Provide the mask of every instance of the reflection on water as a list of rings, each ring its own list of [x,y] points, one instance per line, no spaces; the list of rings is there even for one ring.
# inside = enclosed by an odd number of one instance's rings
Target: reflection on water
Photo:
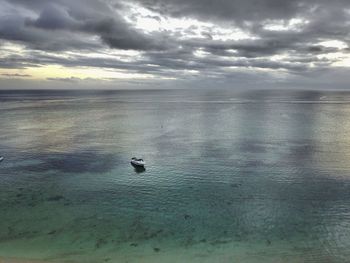
[[[0,257],[10,257],[78,262],[238,262],[346,262],[350,255],[350,140],[350,92],[260,91],[240,93],[229,91],[186,91],[50,92],[16,92],[0,91],[0,153],[7,158],[0,167]],[[147,171],[130,165],[130,158],[135,152],[147,160]]]
[[[138,166],[133,164],[132,162],[131,165],[132,166],[134,167],[134,171],[137,173],[142,173],[146,171],[146,168],[142,166]]]

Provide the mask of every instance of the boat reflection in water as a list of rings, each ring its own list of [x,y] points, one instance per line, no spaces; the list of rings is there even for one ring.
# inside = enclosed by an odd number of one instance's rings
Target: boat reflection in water
[[[136,165],[131,162],[131,164],[134,168],[134,171],[137,173],[142,173],[146,171],[145,167],[143,166]]]

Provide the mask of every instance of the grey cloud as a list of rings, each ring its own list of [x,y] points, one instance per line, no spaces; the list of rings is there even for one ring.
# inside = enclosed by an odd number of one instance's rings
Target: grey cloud
[[[250,57],[276,54],[281,51],[290,51],[305,52],[307,46],[311,46],[320,41],[330,39],[337,39],[349,43],[349,30],[347,24],[350,20],[349,14],[350,2],[345,0],[338,0],[330,2],[325,0],[312,0],[308,1],[296,0],[285,1],[275,0],[256,0],[252,1],[232,0],[223,0],[214,2],[210,0],[193,0],[189,1],[185,0],[134,0],[137,2],[161,13],[176,17],[190,17],[197,18],[203,21],[219,22],[229,27],[235,26],[256,36],[257,40],[249,40],[245,42],[239,41],[235,43],[212,41],[210,32],[205,32],[202,34],[208,36],[206,40],[201,39],[202,43],[209,48],[218,50],[223,49],[237,49],[240,53],[239,55]],[[264,22],[272,23],[276,20],[280,20],[286,24],[290,18],[301,18],[308,22],[298,31],[271,31],[264,28]]]
[[[39,28],[48,29],[63,29],[75,27],[77,22],[73,19],[63,7],[58,6],[54,4],[47,4],[41,12],[39,17],[35,20],[34,21],[28,20],[28,24],[30,25],[31,24]]]
[[[298,16],[304,16],[313,10],[318,12],[331,9],[336,10],[342,10],[342,9],[350,6],[350,3],[346,0],[336,0],[331,2],[326,0],[310,0],[306,1],[300,0],[290,0],[286,1],[274,0],[253,0],[249,1],[237,0],[222,0],[218,1],[204,0],[133,0],[133,1],[165,15],[169,15],[177,17],[189,16],[198,18],[205,21],[210,20],[226,22],[234,22],[240,24],[246,24],[248,27],[250,21],[256,22],[260,22],[268,19],[272,20],[277,19],[286,20]]]
[[[92,82],[90,83],[96,82],[94,83],[101,81],[101,79],[91,78],[81,78],[73,77],[70,77],[66,78],[46,78],[47,81],[55,81],[60,82],[71,83],[88,82]]]
[[[4,40],[15,41],[22,43],[28,46],[33,49],[48,50],[56,50],[79,49],[94,49],[102,46],[99,43],[93,42],[85,36],[77,35],[72,32],[68,31],[63,31],[58,34],[52,30],[48,31],[28,26],[28,22],[25,18],[21,17],[11,16],[5,17],[0,17],[0,38]]]
[[[104,18],[96,20],[91,20],[87,21],[81,28],[83,31],[98,34],[104,42],[113,48],[123,49],[128,50],[132,49],[137,50],[142,50],[163,49],[162,42],[165,42],[161,39],[153,39],[152,37],[148,36],[139,30],[132,28],[125,22],[121,19],[109,17]]]
[[[159,35],[154,38],[132,27],[116,12],[111,9],[108,4],[101,1],[79,1],[73,2],[63,1],[56,1],[54,4],[43,1],[33,1],[33,7],[26,1],[15,0],[15,3],[34,9],[38,14],[37,18],[22,17],[20,13],[1,20],[0,35],[1,39],[20,41],[27,44],[36,46],[34,48],[45,50],[60,50],[83,47],[90,47],[89,42],[90,39],[84,40],[87,36],[99,36],[102,42],[113,48],[129,50],[129,49],[140,50],[165,49],[166,39]],[[54,32],[51,30],[60,30],[60,32]]]
[[[16,78],[21,77],[19,78],[31,77],[31,75],[27,74],[23,74],[13,73],[15,74],[11,73],[4,73],[0,74],[1,75],[7,77],[14,77]]]
[[[68,77],[70,78],[46,78],[47,80],[51,81],[55,81],[70,82],[72,83],[77,82],[81,79],[73,77]]]

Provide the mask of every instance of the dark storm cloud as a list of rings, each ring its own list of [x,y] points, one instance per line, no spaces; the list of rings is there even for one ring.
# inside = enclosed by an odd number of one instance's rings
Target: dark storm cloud
[[[32,25],[37,27],[39,28],[56,30],[54,29],[66,29],[73,28],[77,26],[78,22],[71,17],[68,12],[68,11],[63,8],[53,4],[49,4],[45,6],[41,12],[39,17],[35,20],[31,21]]]
[[[73,1],[57,1],[53,2],[43,1],[33,1],[32,6],[30,1],[26,1],[14,0],[13,3],[20,6],[29,8],[38,15],[35,17],[29,17],[19,12],[4,16],[0,18],[0,39],[19,41],[36,49],[47,50],[91,49],[101,47],[106,44],[112,48],[130,50],[128,49],[140,50],[163,49],[163,44],[165,40],[160,35],[155,39],[132,27],[116,12],[107,4],[102,1]],[[91,43],[91,36],[98,36],[101,41]]]
[[[153,37],[148,36],[139,30],[132,28],[125,22],[120,19],[109,17],[107,17],[102,19],[87,21],[79,28],[82,31],[87,33],[96,34],[100,36],[104,43],[113,48],[128,50],[151,50],[164,49],[163,42],[166,40],[159,36],[155,39],[151,38]]]
[[[350,22],[350,2],[345,0],[328,1],[324,0],[249,0],[134,0],[130,1],[102,0],[58,0],[54,1],[40,0],[0,0],[0,41],[23,44],[25,52],[21,54],[5,51],[0,45],[0,68],[22,68],[55,64],[68,67],[85,66],[167,77],[174,77],[187,79],[196,76],[204,78],[211,76],[226,78],[230,81],[230,77],[238,78],[239,70],[234,73],[233,69],[282,70],[293,75],[305,76],[319,70],[326,70],[336,59],[325,55],[337,52],[347,55],[350,48],[328,47],[319,44],[323,41],[334,40],[350,43],[350,36],[348,26]],[[125,14],[130,14],[129,19],[136,20],[140,13],[130,13],[131,2],[153,11],[155,15],[141,15],[160,23],[165,18],[190,18],[213,24],[211,26],[201,27],[195,24],[182,31],[163,30],[150,32],[145,32],[126,19]],[[84,55],[90,52],[99,53],[108,48],[119,50],[133,50],[140,51],[141,55],[135,59],[126,61],[119,58],[92,58]],[[220,27],[238,29],[252,37],[225,40],[215,37]],[[69,57],[59,57],[54,53],[74,51]],[[280,25],[284,30],[275,30],[268,25]],[[290,24],[292,19],[299,19],[300,25]],[[197,50],[205,52],[205,56],[196,55]],[[77,81],[70,78],[63,78],[59,81]],[[271,59],[276,55],[281,55],[283,59]],[[199,35],[193,36],[197,30],[201,31]],[[241,77],[252,77],[248,74]]]
[[[255,20],[262,20],[266,18],[273,19],[287,19],[291,17],[301,9],[303,5],[300,1],[294,0],[283,1],[277,0],[252,0],[248,1],[238,0],[217,0],[219,1],[205,0],[139,0],[138,2],[147,7],[163,14],[179,17],[185,16],[196,17],[202,20],[207,20],[230,21],[241,22]]]
[[[203,45],[208,48],[214,50],[219,50],[234,49],[239,51],[241,55],[250,57],[276,54],[281,51],[293,51],[300,52],[313,51],[312,43],[327,39],[335,39],[344,41],[348,43],[350,39],[348,29],[350,2],[345,0],[328,1],[324,0],[310,0],[306,1],[294,0],[285,1],[275,0],[252,0],[248,1],[238,0],[223,0],[219,1],[203,0],[140,0],[139,3],[165,15],[170,15],[176,17],[194,17],[206,21],[213,21],[232,26],[237,26],[257,36],[257,39],[253,40],[233,42],[222,41],[221,43],[217,41],[213,41],[210,32],[202,32],[209,37],[205,40],[198,40],[202,43],[192,43],[194,48]],[[308,22],[301,31],[273,31],[264,28],[264,24],[278,22],[286,24],[291,18],[300,18]]]
[[[249,22],[260,22],[268,19],[271,20],[276,19],[287,20],[291,18],[313,14],[318,14],[322,17],[330,13],[337,12],[341,12],[344,8],[349,8],[350,4],[348,0],[336,0],[332,1],[322,0],[290,0],[286,1],[276,0],[220,0],[216,1],[208,0],[134,0],[142,5],[165,15],[169,15],[179,17],[196,17],[204,21],[213,20],[224,22],[232,22],[249,25]],[[250,25],[254,27],[255,23]]]

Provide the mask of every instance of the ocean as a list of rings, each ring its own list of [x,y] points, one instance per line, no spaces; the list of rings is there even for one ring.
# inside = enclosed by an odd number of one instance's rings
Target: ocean
[[[265,90],[255,91],[204,90],[90,91],[29,91],[0,91],[0,155],[6,157],[0,164],[0,262],[68,262],[72,263],[129,262],[238,262],[242,263],[287,262],[349,262],[350,254],[350,93],[338,91]],[[136,169],[129,164],[133,156],[146,160],[145,170]]]

